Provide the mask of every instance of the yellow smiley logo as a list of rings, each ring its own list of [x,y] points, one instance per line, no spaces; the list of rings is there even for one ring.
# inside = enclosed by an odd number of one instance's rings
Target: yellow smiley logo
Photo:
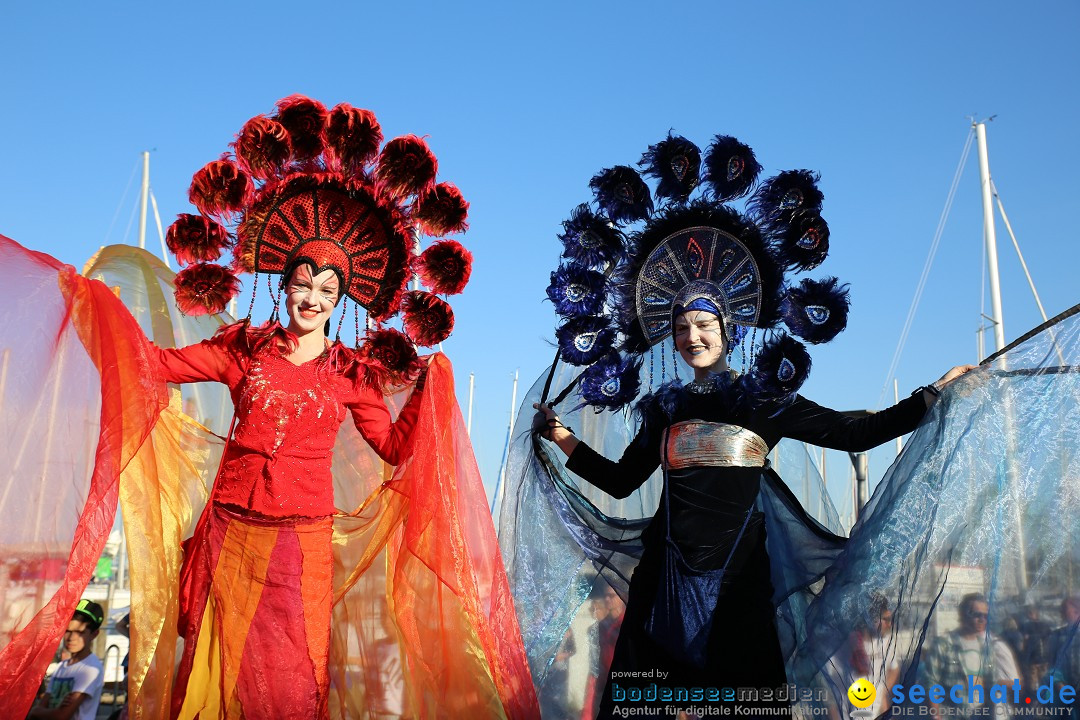
[[[874,703],[876,696],[876,688],[871,682],[864,678],[861,678],[852,683],[848,690],[848,697],[851,703],[857,708],[866,708]]]

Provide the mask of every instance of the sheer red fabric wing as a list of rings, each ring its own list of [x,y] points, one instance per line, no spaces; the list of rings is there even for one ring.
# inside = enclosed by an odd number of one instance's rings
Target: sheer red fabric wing
[[[8,578],[0,578],[0,630],[4,645],[0,653],[0,715],[20,718],[28,709],[71,615],[91,575],[114,523],[118,497],[118,476],[148,436],[167,399],[164,388],[141,387],[142,392],[124,392],[124,388],[139,387],[148,373],[139,327],[110,290],[101,283],[87,280],[49,256],[29,251],[0,235],[0,267],[4,268],[10,301],[0,307],[0,455],[5,459],[4,476],[0,476],[0,557],[5,558]]]
[[[538,718],[537,704],[508,583],[481,480],[453,388],[453,371],[446,357],[438,353],[432,359],[415,434],[425,441],[415,443],[411,459],[397,470],[391,488],[408,494],[409,513],[400,533],[396,552],[391,552],[390,568],[396,617],[410,660],[417,666],[434,667],[447,666],[439,677],[443,683],[463,669],[449,667],[448,658],[456,665],[467,665],[467,654],[461,648],[478,641],[503,710],[509,718]],[[475,687],[464,689],[464,698],[445,686],[436,693],[440,703],[457,704],[467,711],[467,697],[472,693],[481,706],[472,709],[479,717],[484,702]],[[460,603],[465,616],[463,624],[449,617],[450,601]],[[426,593],[425,573],[434,573],[439,585]],[[448,710],[445,704],[440,707],[440,715]],[[493,708],[493,717],[502,714]]]

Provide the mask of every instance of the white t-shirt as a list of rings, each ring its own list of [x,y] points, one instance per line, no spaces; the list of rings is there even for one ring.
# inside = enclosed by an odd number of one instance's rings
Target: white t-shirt
[[[825,671],[831,683],[840,694],[837,704],[849,712],[856,708],[851,707],[844,695],[851,683],[863,676],[875,686],[876,694],[874,703],[868,708],[870,716],[875,717],[882,712],[890,694],[886,681],[889,673],[899,668],[894,642],[883,636],[862,637],[863,651],[870,664],[869,672],[864,675],[857,672],[852,665],[851,658],[853,650],[850,642],[844,646],[841,652],[829,659]]]
[[[47,690],[51,697],[49,707],[57,708],[69,693],[83,693],[91,696],[82,702],[73,718],[77,720],[94,720],[100,703],[104,682],[104,674],[102,661],[93,653],[73,665],[69,659],[61,662],[55,672],[49,679]]]

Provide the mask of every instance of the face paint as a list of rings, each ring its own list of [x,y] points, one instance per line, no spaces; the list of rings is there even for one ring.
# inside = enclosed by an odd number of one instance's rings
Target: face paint
[[[706,311],[690,310],[680,315],[675,319],[673,331],[676,347],[684,361],[695,370],[712,368],[725,358],[727,346],[722,325],[717,315]]]
[[[297,335],[301,335],[321,329],[329,319],[339,297],[340,281],[335,271],[330,269],[313,276],[309,265],[301,263],[293,272],[286,287],[286,310],[290,320],[289,329]]]

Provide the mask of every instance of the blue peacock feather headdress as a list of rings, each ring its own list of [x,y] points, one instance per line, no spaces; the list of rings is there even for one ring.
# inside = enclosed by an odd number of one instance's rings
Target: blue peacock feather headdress
[[[563,226],[564,262],[553,272],[547,294],[564,320],[557,331],[561,360],[584,368],[576,386],[583,402],[599,410],[618,409],[633,401],[641,388],[643,356],[671,334],[672,310],[694,298],[708,298],[718,309],[732,345],[752,338],[743,358],[749,364],[743,383],[748,396],[774,400],[792,397],[809,374],[810,358],[800,338],[810,343],[828,342],[847,326],[848,289],[835,278],[795,281],[787,275],[814,269],[826,259],[830,228],[820,214],[823,201],[816,172],[790,169],[758,183],[761,167],[752,149],[732,136],[716,135],[704,155],[693,142],[672,133],[646,150],[638,164],[642,173],[625,164],[603,170],[592,177],[593,203],[578,206]],[[641,174],[657,181],[652,190]],[[744,197],[741,210],[730,204]]]

